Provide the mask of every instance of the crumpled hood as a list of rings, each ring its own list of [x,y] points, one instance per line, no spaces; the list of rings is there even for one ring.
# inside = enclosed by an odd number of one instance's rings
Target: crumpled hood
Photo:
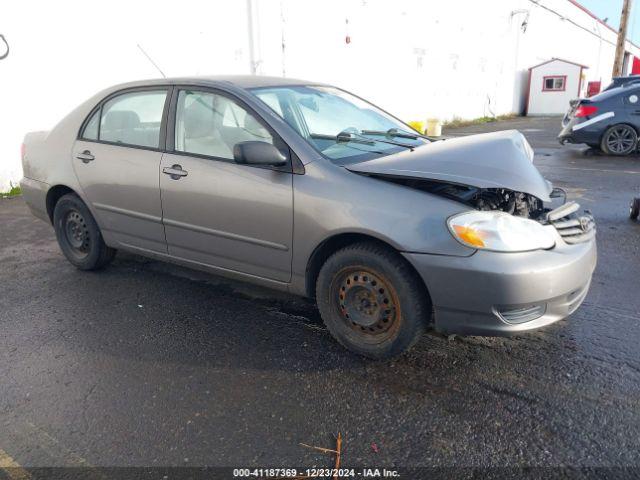
[[[423,178],[482,188],[503,188],[532,195],[546,202],[550,201],[552,186],[540,173],[533,164],[533,151],[523,135],[515,129],[456,138],[435,142],[418,148],[413,151],[408,150],[395,154],[351,165],[346,165],[345,168],[354,172],[409,178]]]

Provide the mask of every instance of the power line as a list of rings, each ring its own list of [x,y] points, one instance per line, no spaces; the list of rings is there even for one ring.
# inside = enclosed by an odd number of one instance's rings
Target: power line
[[[566,17],[557,11],[540,3],[540,0],[527,0],[531,3],[555,15],[562,20],[566,21],[598,38],[603,41],[613,46],[616,46],[616,43],[605,39],[588,28],[583,26],[576,22]]]

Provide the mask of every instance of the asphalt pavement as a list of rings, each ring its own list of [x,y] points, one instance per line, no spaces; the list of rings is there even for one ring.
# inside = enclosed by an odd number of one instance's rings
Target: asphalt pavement
[[[554,140],[559,128],[559,118],[520,119],[445,131],[449,136],[512,128],[522,130],[536,150],[535,163],[544,175],[594,214],[598,227],[599,262],[587,300],[571,317],[541,331],[510,338],[424,336],[410,353],[385,363],[366,360],[343,350],[324,329],[315,306],[310,301],[123,253],[107,269],[97,273],[79,272],[60,253],[51,226],[31,216],[20,197],[0,200],[0,465],[0,476],[32,475],[35,467],[97,467],[156,466],[271,467],[333,466],[333,457],[299,444],[334,448],[338,431],[343,437],[342,466],[401,468],[412,467],[640,467],[640,224],[627,219],[630,197],[640,195],[640,157],[615,158],[599,155],[580,146],[561,146]]]

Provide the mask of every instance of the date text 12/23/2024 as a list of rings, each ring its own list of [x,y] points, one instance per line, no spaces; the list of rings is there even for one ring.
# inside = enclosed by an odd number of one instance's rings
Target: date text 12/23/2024
[[[401,474],[396,470],[381,468],[364,468],[360,469],[344,468],[337,469],[331,468],[305,468],[301,469],[289,468],[239,468],[233,470],[233,474],[234,478],[399,478]]]

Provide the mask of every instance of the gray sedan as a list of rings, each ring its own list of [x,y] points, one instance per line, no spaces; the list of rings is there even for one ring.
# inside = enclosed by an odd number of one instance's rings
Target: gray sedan
[[[132,83],[108,88],[79,106],[50,131],[27,133],[23,147],[23,195],[33,214],[53,224],[63,255],[80,270],[103,269],[120,249],[315,298],[325,324],[339,342],[353,351],[374,358],[390,357],[410,348],[427,328],[450,334],[502,335],[542,327],[570,315],[585,298],[596,262],[595,223],[575,202],[564,203],[561,192],[544,179],[532,163],[533,151],[520,132],[508,131],[433,142],[388,113],[358,97],[336,87],[282,78],[242,76],[165,79]]]

